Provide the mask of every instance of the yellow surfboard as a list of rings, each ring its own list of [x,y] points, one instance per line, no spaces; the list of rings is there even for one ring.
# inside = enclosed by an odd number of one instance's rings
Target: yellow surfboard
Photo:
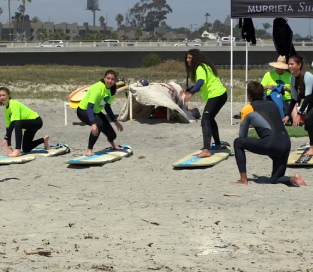
[[[312,156],[305,156],[304,154],[309,151],[310,145],[308,144],[304,144],[295,150],[290,152],[287,164],[287,166],[295,166],[302,167],[313,166],[313,160]]]
[[[199,150],[192,153],[184,157],[176,162],[172,165],[175,168],[184,168],[205,167],[209,167],[219,163],[220,162],[227,159],[231,154],[232,153],[231,149],[229,145],[225,145],[223,149],[217,149],[219,150],[214,149],[214,143],[210,149],[210,151],[212,155],[211,157],[203,158],[197,158],[197,157],[202,151],[203,150]]]

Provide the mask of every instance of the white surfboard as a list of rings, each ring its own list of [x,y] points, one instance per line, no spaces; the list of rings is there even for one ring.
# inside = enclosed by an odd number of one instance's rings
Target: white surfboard
[[[22,164],[30,161],[35,160],[35,155],[28,154],[17,157],[10,157],[6,155],[0,156],[0,165],[18,164]]]
[[[232,152],[230,146],[225,142],[224,141],[225,144],[223,149],[217,149],[219,150],[214,149],[214,144],[211,145],[210,151],[212,155],[211,157],[203,158],[197,158],[197,157],[202,151],[203,150],[199,150],[192,153],[184,157],[176,162],[172,165],[175,168],[186,168],[205,167],[209,167],[214,165],[222,161],[227,159],[231,154]]]
[[[133,154],[133,152],[132,148],[128,145],[119,145],[123,148],[121,149],[113,149],[112,147],[96,152],[91,156],[82,156],[75,158],[70,159],[66,161],[65,162],[65,163],[70,164],[87,164],[91,165],[100,164],[104,164],[109,162],[113,162],[119,160],[120,160],[124,157],[127,157]]]
[[[30,155],[51,157],[54,156],[62,155],[70,152],[70,149],[68,145],[66,144],[58,144],[54,145],[51,145],[49,149],[41,148],[37,148],[32,150],[32,151],[25,153],[22,154],[24,155]]]
[[[313,160],[312,156],[307,156],[303,154],[307,153],[310,148],[310,143],[302,145],[300,147],[295,150],[291,151],[288,158],[287,165],[288,166],[295,166],[302,167],[313,166]]]

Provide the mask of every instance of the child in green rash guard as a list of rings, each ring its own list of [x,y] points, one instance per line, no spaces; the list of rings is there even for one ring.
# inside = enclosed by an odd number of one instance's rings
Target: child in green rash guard
[[[91,86],[84,97],[81,101],[77,109],[77,115],[80,120],[84,123],[91,126],[91,132],[89,138],[88,146],[86,156],[91,156],[93,147],[97,140],[99,136],[99,131],[106,135],[107,139],[114,149],[120,149],[119,145],[114,142],[116,138],[116,134],[109,121],[102,112],[103,108],[108,115],[119,131],[123,131],[123,127],[117,120],[111,108],[111,105],[114,99],[114,95],[116,94],[116,84],[117,76],[116,72],[112,70],[108,70],[105,74],[103,79],[96,83]]]
[[[196,49],[191,49],[186,53],[185,60],[185,64],[187,75],[187,83],[189,78],[196,84],[194,86],[183,91],[187,91],[188,93],[185,97],[185,103],[187,103],[196,92],[199,92],[203,100],[206,104],[204,110],[202,118],[203,146],[203,150],[198,156],[199,158],[212,156],[209,150],[212,136],[214,140],[216,149],[222,149],[221,145],[218,128],[215,118],[218,113],[226,102],[227,100],[227,93],[225,88],[218,77],[217,69],[211,61],[207,59],[201,51]]]
[[[288,108],[291,101],[291,89],[290,80],[292,75],[289,73],[288,68],[288,64],[286,64],[286,60],[285,56],[279,56],[277,60],[277,62],[271,62],[268,64],[276,69],[266,73],[265,74],[261,82],[262,86],[264,87],[264,91],[266,91],[266,95],[269,96],[272,90],[278,85],[284,85],[283,89],[284,93],[283,95],[284,107],[284,111],[286,115]],[[296,116],[297,112],[295,107],[292,113],[292,117]]]
[[[22,155],[21,149],[24,152],[28,152],[35,148],[40,144],[44,144],[44,146],[47,150],[49,147],[48,141],[50,137],[47,135],[34,141],[33,140],[36,133],[42,126],[43,124],[42,120],[38,113],[33,111],[29,108],[24,105],[20,102],[12,99],[9,89],[5,87],[0,87],[0,101],[1,105],[6,106],[4,110],[6,126],[7,130],[5,138],[0,146],[3,147],[6,143],[8,147],[6,153],[9,157],[17,157]],[[11,137],[13,129],[15,129],[15,137],[16,147],[14,152],[11,145]],[[22,134],[24,129],[24,135]]]

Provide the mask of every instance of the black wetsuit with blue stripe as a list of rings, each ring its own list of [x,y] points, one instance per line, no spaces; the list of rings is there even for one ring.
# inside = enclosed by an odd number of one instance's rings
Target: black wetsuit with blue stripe
[[[279,183],[290,184],[290,177],[284,176],[285,174],[288,158],[291,146],[290,138],[283,124],[279,110],[275,103],[271,101],[256,100],[243,108],[241,114],[241,120],[239,138],[236,138],[234,142],[235,154],[236,160],[240,173],[246,173],[246,159],[245,150],[262,155],[267,155],[272,159],[273,165],[271,180],[272,183]],[[259,138],[247,138],[250,124],[255,128]]]

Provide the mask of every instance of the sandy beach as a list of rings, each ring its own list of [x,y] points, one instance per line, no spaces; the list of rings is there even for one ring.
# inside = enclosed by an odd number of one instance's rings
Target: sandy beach
[[[71,154],[50,158],[38,157],[34,161],[19,165],[1,165],[0,198],[1,229],[0,234],[0,271],[105,271],[126,272],[157,271],[164,272],[175,271],[194,272],[255,271],[296,272],[313,271],[312,217],[313,212],[312,197],[312,169],[287,168],[286,176],[300,172],[308,186],[299,188],[286,186],[282,184],[274,185],[267,183],[271,170],[271,160],[267,157],[247,153],[249,186],[233,184],[240,177],[234,156],[211,168],[186,170],[173,170],[172,163],[184,156],[202,147],[201,121],[183,124],[157,120],[134,120],[123,123],[124,131],[118,133],[117,143],[131,145],[135,155],[113,163],[94,167],[71,167],[64,163],[65,159],[85,153],[90,127],[81,125],[74,109],[68,109],[68,124],[64,126],[64,111],[63,102],[32,101],[20,100],[42,116],[44,126],[36,136],[50,135],[50,144],[65,143],[71,147]],[[238,136],[239,121],[234,119],[234,125],[230,126],[230,103],[227,103],[217,117],[221,139],[230,143]],[[95,146],[95,152],[109,145],[102,134]],[[307,142],[309,138],[292,138],[292,149]],[[116,114],[124,103],[124,99],[117,99],[112,108]],[[234,115],[239,112],[244,103],[234,103]],[[51,250],[51,255],[25,254]],[[3,136],[5,132],[3,112],[0,108]],[[241,196],[223,196],[227,193],[236,194]],[[205,106],[201,103],[195,103],[201,109]]]

